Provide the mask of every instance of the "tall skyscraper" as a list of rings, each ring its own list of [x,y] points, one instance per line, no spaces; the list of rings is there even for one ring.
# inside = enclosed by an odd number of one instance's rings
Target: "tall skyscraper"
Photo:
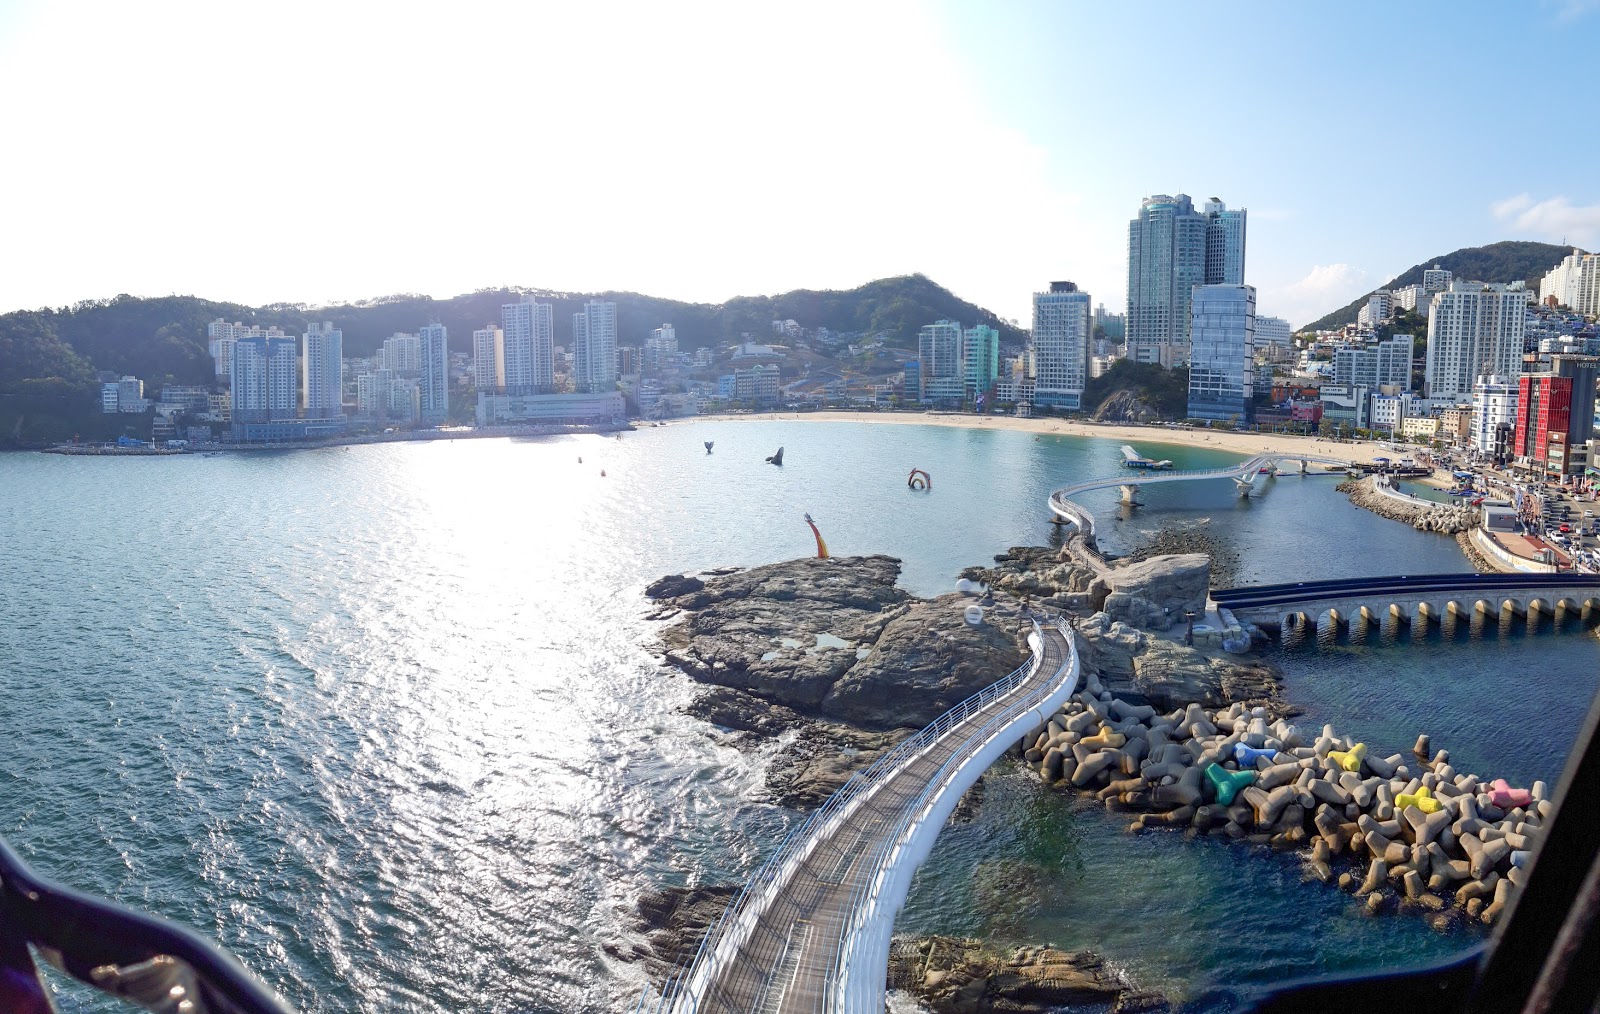
[[[933,324],[923,326],[919,332],[919,401],[926,403],[959,403],[964,393],[963,327],[960,323],[949,320],[941,320]]]
[[[449,368],[447,330],[445,325],[434,323],[421,328],[418,336],[421,349],[420,372],[421,376],[419,413],[423,422],[436,423],[445,421],[448,417]]]
[[[492,324],[473,332],[473,358],[472,375],[475,388],[480,394],[502,392],[506,389],[505,348],[503,329]]]
[[[1169,366],[1174,354],[1161,348],[1188,344],[1191,321],[1190,303],[1194,286],[1205,284],[1243,284],[1246,242],[1246,210],[1230,211],[1215,197],[1198,213],[1187,195],[1153,195],[1142,202],[1138,217],[1130,222],[1129,235],[1127,336],[1130,357],[1143,362],[1160,362]]]
[[[1253,286],[1234,284],[1196,286],[1191,299],[1192,320],[1187,414],[1192,418],[1246,422],[1250,417],[1250,407],[1254,389],[1254,340],[1256,293]]]
[[[231,418],[234,423],[251,423],[294,419],[296,415],[296,396],[298,365],[295,339],[285,336],[258,336],[235,340],[231,360]]]
[[[1204,205],[1204,213],[1207,219],[1206,284],[1243,284],[1245,258],[1247,209],[1228,210],[1219,198],[1214,197]]]
[[[616,356],[617,326],[617,308],[614,302],[592,299],[574,317],[573,367],[575,388],[580,393],[605,393],[615,389],[618,378]]]
[[[502,328],[504,336],[504,387],[509,393],[526,394],[553,391],[554,380],[553,304],[536,302],[532,296],[524,295],[518,303],[502,304]]]
[[[342,397],[342,329],[334,328],[331,322],[320,323],[312,322],[302,337],[302,402],[307,420],[334,420],[343,418]]]
[[[1078,410],[1082,407],[1082,393],[1088,377],[1088,362],[1092,342],[1093,312],[1089,294],[1081,291],[1070,281],[1051,281],[1048,292],[1034,293],[1032,343],[1035,360],[1034,404]]]
[[[976,400],[979,395],[987,396],[999,378],[999,331],[986,325],[977,325],[964,333],[964,369],[963,378],[965,394],[968,398]]]
[[[1501,284],[1452,281],[1446,290],[1434,295],[1429,318],[1424,395],[1437,402],[1470,399],[1476,378],[1484,374],[1514,379],[1520,374],[1526,311],[1526,293]]]

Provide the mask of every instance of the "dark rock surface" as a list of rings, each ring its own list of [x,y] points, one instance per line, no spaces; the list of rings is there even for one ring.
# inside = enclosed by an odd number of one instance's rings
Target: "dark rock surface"
[[[669,887],[643,895],[636,900],[637,920],[633,930],[641,939],[626,947],[607,948],[613,956],[626,960],[643,960],[650,978],[659,984],[674,970],[691,958],[710,927],[717,920],[741,888],[737,885],[708,885],[689,888]]]
[[[934,936],[897,939],[892,946],[888,980],[891,987],[909,992],[936,1014],[977,1014],[981,1012],[1013,1012],[1017,1014],[1044,1014],[1070,1006],[1092,1005],[1117,1012],[1157,1012],[1171,1009],[1164,998],[1129,987],[1092,952],[1063,952],[1047,946],[1003,950],[976,940]]]

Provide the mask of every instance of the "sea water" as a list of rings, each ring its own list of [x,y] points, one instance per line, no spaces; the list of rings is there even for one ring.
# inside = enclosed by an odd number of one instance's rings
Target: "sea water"
[[[678,713],[694,687],[659,664],[643,586],[663,574],[811,555],[810,512],[836,555],[886,553],[903,559],[902,586],[929,596],[1007,547],[1058,539],[1044,506],[1051,488],[1118,469],[1120,442],[947,427],[759,420],[650,428],[617,437],[453,441],[171,458],[0,457],[0,832],[46,876],[192,925],[223,943],[300,1010],[602,1012],[622,1008],[643,983],[640,967],[615,957],[633,942],[633,899],[660,886],[737,880],[753,869],[799,817],[762,798],[766,751],[740,749],[713,728]],[[1466,931],[1440,936],[1409,915],[1370,920],[1345,894],[1303,881],[1298,859],[1166,834],[1124,835],[1121,821],[1000,765],[976,820],[946,830],[916,882],[898,928],[1095,948],[1145,986],[1195,998],[1213,986],[1446,953],[1474,942]],[[1295,702],[1387,752],[1426,730],[1468,770],[1553,780],[1595,683],[1596,642],[1584,635],[1422,646],[1362,645],[1280,652]],[[1253,500],[1239,501],[1228,482],[1147,486],[1137,510],[1118,507],[1114,490],[1089,495],[1109,551],[1130,551],[1161,527],[1194,526],[1236,554],[1241,582],[1469,569],[1453,542],[1356,510],[1322,477],[1263,479]],[[1135,442],[1182,467],[1215,467],[1239,456]],[[930,493],[906,488],[912,467],[932,473]],[[762,460],[783,445],[781,469]]]

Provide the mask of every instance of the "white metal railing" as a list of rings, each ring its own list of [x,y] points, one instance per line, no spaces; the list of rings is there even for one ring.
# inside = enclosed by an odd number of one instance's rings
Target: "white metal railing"
[[[1037,691],[1057,689],[1061,675],[1069,670],[1075,683],[1077,666],[1069,635],[1065,635],[1069,662],[1041,688],[1028,687],[1045,655],[1044,633],[1034,620],[1036,649],[1033,660],[958,704],[853,777],[790,834],[756,872],[707,933],[693,956],[670,976],[659,995],[641,994],[635,1012],[741,1011],[744,1007],[716,984],[722,965],[745,958],[741,952],[759,933],[772,934],[762,918],[787,907],[798,915],[804,904],[785,895],[805,862],[834,836],[846,831],[851,816],[907,765],[921,757],[975,716],[1026,687],[1029,692],[1022,693],[974,731],[963,730],[963,743],[943,765],[921,794],[897,810],[890,839],[879,837],[869,853],[874,864],[865,885],[881,884],[890,848],[916,812],[925,814],[936,788],[960,794],[951,780],[960,760],[974,757],[974,750],[996,739],[1001,717],[1013,722],[1039,704]],[[834,947],[833,962],[850,959],[843,944],[851,928],[861,921],[851,917]],[[777,960],[789,954],[794,942],[786,934],[778,946],[756,948]],[[877,893],[863,888],[854,893],[853,907],[869,902]],[[824,989],[818,995],[826,1010],[839,1010],[830,1000],[834,991]],[[883,974],[878,968],[878,1008],[881,1012]],[[834,966],[829,982],[842,979]]]

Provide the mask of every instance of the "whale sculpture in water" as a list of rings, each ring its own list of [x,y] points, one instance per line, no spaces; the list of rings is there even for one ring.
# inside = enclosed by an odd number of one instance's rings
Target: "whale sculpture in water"
[[[781,467],[783,463],[784,448],[782,446],[772,455],[766,458],[766,462]]]
[[[712,449],[714,445],[714,441],[705,441],[704,446],[707,454],[709,455],[712,453]]]

